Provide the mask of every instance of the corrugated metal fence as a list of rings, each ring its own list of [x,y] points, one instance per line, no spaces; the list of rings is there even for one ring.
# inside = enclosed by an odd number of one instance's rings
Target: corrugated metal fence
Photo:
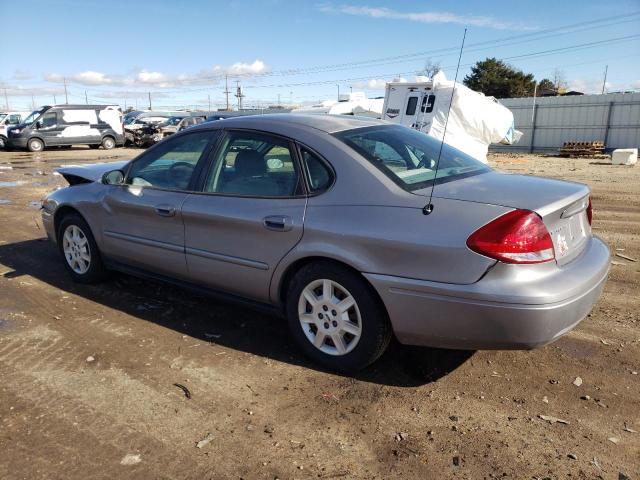
[[[557,151],[565,142],[578,141],[604,141],[607,150],[618,148],[640,148],[640,93],[611,93],[613,94],[555,97],[542,97],[534,99],[530,98],[499,99],[501,103],[511,110],[514,115],[515,128],[525,133],[517,144],[508,146],[492,145],[492,150],[541,151]]]

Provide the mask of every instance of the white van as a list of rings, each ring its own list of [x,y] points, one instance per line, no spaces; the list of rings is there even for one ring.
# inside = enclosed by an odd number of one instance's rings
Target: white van
[[[7,112],[0,112],[0,149],[5,148],[7,137],[8,139],[7,131],[8,127],[21,124],[30,114],[32,112],[16,111],[11,111]]]

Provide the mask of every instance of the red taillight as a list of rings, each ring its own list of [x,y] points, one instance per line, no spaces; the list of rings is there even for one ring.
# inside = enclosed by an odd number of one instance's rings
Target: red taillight
[[[591,196],[589,196],[589,200],[588,205],[586,211],[588,222],[591,226],[592,225],[593,211],[592,207],[592,203]]]
[[[467,246],[472,250],[483,255],[508,263],[528,264],[548,262],[554,259],[554,248],[549,232],[539,216],[534,212],[527,210],[515,210],[501,216],[474,232],[467,240]]]

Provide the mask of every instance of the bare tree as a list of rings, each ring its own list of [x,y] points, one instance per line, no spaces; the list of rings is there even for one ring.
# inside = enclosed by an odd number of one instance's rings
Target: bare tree
[[[431,78],[441,70],[441,64],[438,62],[432,62],[430,58],[425,63],[424,67],[420,72],[420,74],[428,77]]]
[[[553,81],[556,91],[558,92],[562,91],[566,89],[568,85],[564,71],[558,68],[556,68],[553,73]]]

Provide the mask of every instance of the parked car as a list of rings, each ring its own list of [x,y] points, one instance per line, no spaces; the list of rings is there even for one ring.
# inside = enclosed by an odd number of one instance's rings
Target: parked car
[[[175,133],[204,122],[204,116],[195,116],[187,115],[185,116],[173,116],[169,118],[166,122],[159,124],[163,138],[167,137]]]
[[[101,146],[105,149],[111,149],[124,143],[122,116],[118,107],[103,105],[66,105],[46,106],[33,112],[20,124],[9,128],[7,136],[7,148],[25,148],[33,152],[37,152],[51,146],[67,146],[84,144],[97,148]]]
[[[244,117],[202,124],[177,134],[151,148],[129,162],[68,167],[58,170],[71,184],[52,193],[43,200],[42,218],[47,234],[57,245],[70,276],[79,283],[101,281],[109,269],[162,279],[201,290],[221,292],[267,306],[286,315],[293,338],[310,357],[328,367],[347,371],[363,368],[382,355],[393,333],[402,344],[468,349],[529,349],[551,342],[575,327],[589,312],[600,295],[609,271],[609,249],[591,230],[592,209],[589,188],[581,184],[530,176],[502,174],[461,152],[413,129],[376,120],[314,115],[273,115]]]
[[[25,119],[29,116],[31,112],[10,111],[8,112],[0,112],[0,149],[6,148],[5,147],[7,139],[7,131],[10,126],[19,125]]]

